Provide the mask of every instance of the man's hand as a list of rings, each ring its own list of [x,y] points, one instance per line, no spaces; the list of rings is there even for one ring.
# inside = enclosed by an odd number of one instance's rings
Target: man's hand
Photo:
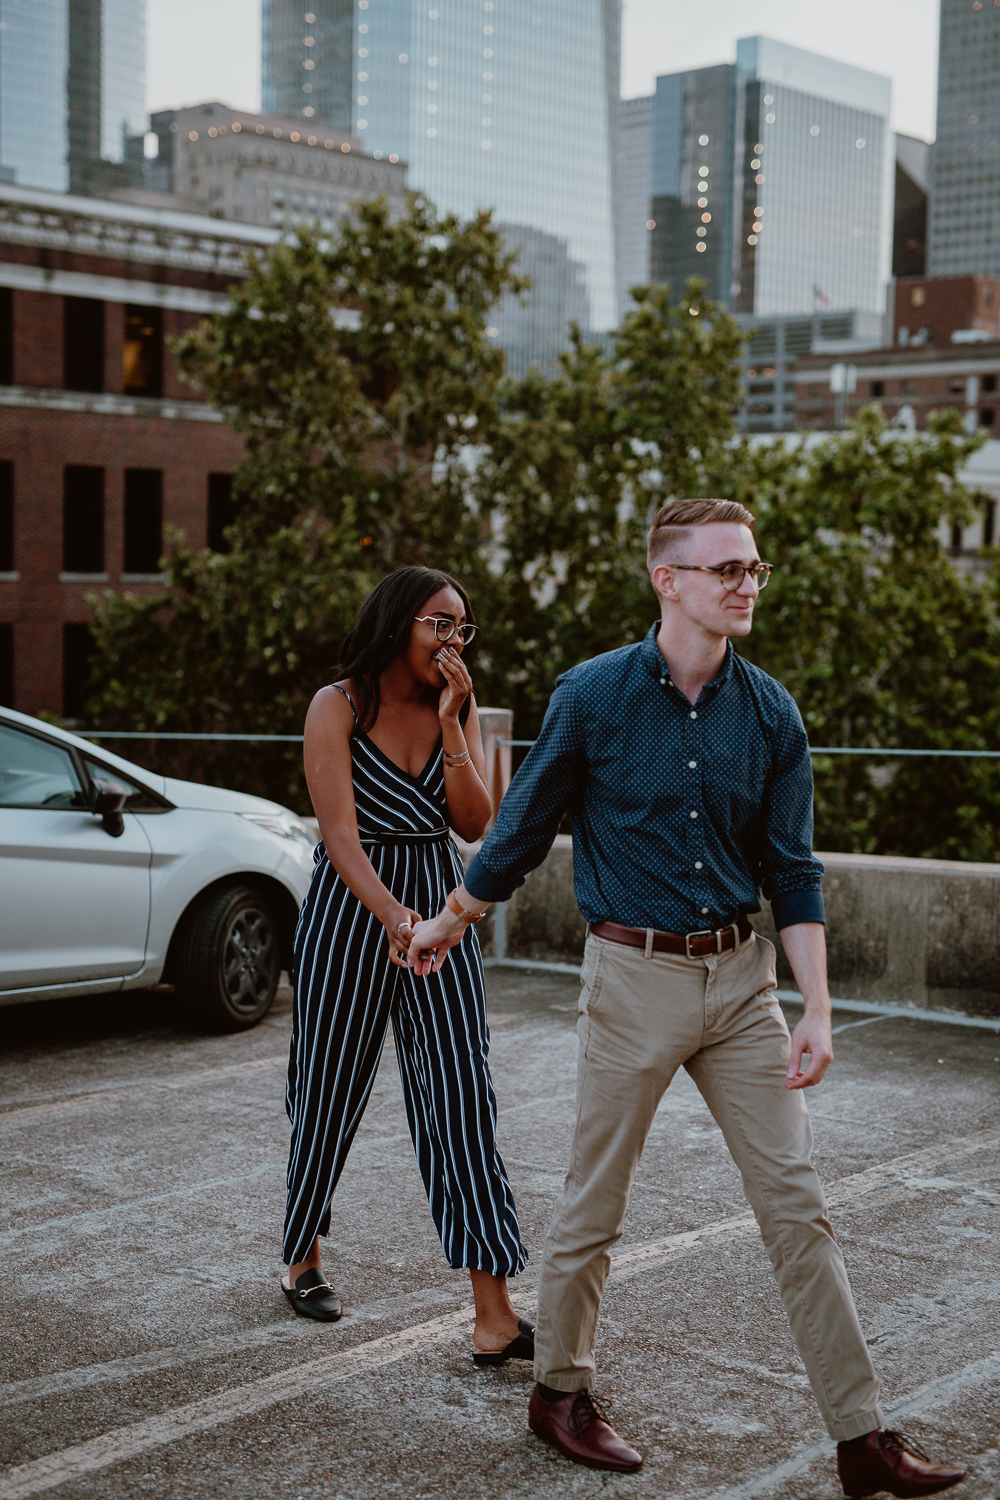
[[[781,930],[782,943],[804,1001],[805,1013],[792,1034],[790,1055],[785,1084],[788,1089],[805,1088],[819,1084],[834,1059],[831,1029],[831,1009],[827,986],[825,929],[822,923],[810,922],[791,925]],[[801,1066],[805,1054],[810,1060],[807,1069]]]
[[[816,1085],[821,1081],[834,1059],[830,1017],[826,1015],[813,1015],[807,1011],[794,1030],[791,1040],[791,1053],[786,1074],[785,1087],[789,1089],[800,1089]],[[809,1066],[803,1071],[802,1064],[804,1054],[809,1056]]]
[[[407,959],[415,975],[421,977],[438,972],[445,961],[448,951],[462,941],[468,925],[445,907],[437,917],[426,921],[418,921],[413,928]]]

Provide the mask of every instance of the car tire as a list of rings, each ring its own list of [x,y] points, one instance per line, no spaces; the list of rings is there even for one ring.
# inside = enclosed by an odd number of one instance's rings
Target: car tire
[[[240,885],[207,891],[187,913],[179,939],[174,970],[177,994],[185,1014],[201,1029],[217,1032],[236,1032],[252,1028],[264,1018],[273,1001],[281,971],[279,926],[269,901],[252,887]]]

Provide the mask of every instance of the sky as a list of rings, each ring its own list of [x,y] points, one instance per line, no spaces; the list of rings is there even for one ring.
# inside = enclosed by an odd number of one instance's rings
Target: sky
[[[623,0],[622,96],[631,97],[651,92],[658,74],[735,60],[736,39],[741,36],[761,34],[890,76],[893,81],[893,127],[928,140],[934,136],[939,0],[838,0],[837,5],[811,0],[681,0]],[[150,111],[213,99],[250,111],[260,108],[260,0],[147,0],[148,29],[147,102]]]

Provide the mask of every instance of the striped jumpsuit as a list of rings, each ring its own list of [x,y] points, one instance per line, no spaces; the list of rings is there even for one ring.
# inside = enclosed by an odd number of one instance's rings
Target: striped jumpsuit
[[[422,978],[391,964],[383,927],[337,875],[321,842],[316,851],[312,881],[298,921],[294,945],[294,1014],[285,1105],[292,1125],[283,1260],[290,1265],[304,1260],[316,1236],[329,1234],[332,1197],[369,1098],[391,1018],[408,1122],[432,1214],[449,1264],[504,1275],[516,1275],[526,1263],[510,1184],[495,1142],[496,1104],[488,1063],[489,1040],[480,949],[474,928],[451,950],[440,972]],[[435,915],[463,876],[462,864],[447,831],[441,740],[417,778],[400,769],[356,727],[351,740],[353,786],[360,837],[377,875],[400,903],[427,916]]]

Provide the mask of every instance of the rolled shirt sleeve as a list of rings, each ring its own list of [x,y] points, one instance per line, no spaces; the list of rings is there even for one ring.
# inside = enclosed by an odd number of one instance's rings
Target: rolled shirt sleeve
[[[481,901],[506,901],[531,871],[543,862],[556,836],[565,809],[573,801],[587,772],[583,743],[583,713],[571,672],[559,679],[539,735],[504,796],[496,822],[465,875],[464,884],[469,894]]]

